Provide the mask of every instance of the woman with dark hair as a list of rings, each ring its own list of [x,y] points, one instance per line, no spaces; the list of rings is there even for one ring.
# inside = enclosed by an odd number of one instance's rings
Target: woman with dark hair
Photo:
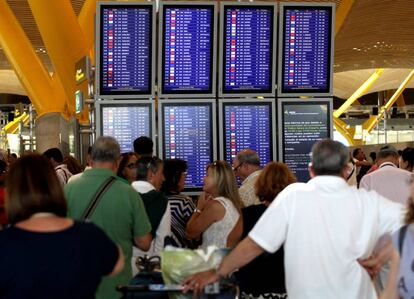
[[[6,183],[7,194],[6,199],[6,211],[11,227],[0,232],[0,298],[59,298],[63,299],[82,298],[95,298],[95,292],[103,276],[115,274],[121,270],[124,262],[122,252],[105,234],[102,230],[91,223],[82,223],[66,218],[67,208],[62,189],[55,172],[47,158],[37,154],[29,154],[17,160],[10,169]]]
[[[408,147],[403,150],[401,155],[399,159],[399,167],[410,172],[413,172],[414,164],[414,148],[410,147]]]
[[[411,184],[411,196],[408,202],[408,206],[404,221],[405,225],[392,235],[393,248],[394,247],[391,257],[391,266],[388,278],[388,281],[383,293],[381,294],[380,299],[396,299],[400,298],[405,299],[414,298],[414,220],[414,180]]]
[[[81,165],[78,161],[78,160],[71,156],[65,156],[63,160],[63,164],[66,164],[67,167],[70,172],[73,175],[80,173],[84,170],[83,169]]]
[[[171,236],[170,245],[181,248],[192,247],[191,242],[185,236],[185,231],[186,225],[196,207],[191,198],[190,198],[180,193],[184,189],[187,172],[187,165],[186,161],[178,159],[168,159],[164,161],[164,174],[165,180],[162,185],[161,189],[167,197],[171,213]]]
[[[138,159],[137,154],[133,152],[129,152],[125,153],[122,153],[121,156],[122,158],[119,165],[117,173],[117,176],[123,179],[129,183],[130,184],[134,181],[136,180],[136,163]]]
[[[259,298],[276,298],[278,299],[287,298],[285,285],[284,266],[284,253],[283,247],[273,254],[268,253],[264,253],[248,264],[239,270],[236,274],[242,294],[242,298],[248,299]],[[297,181],[290,169],[285,164],[276,162],[270,162],[264,168],[258,178],[255,185],[255,192],[262,204],[250,206],[242,209],[243,221],[243,231],[242,238],[245,238],[252,229],[261,216],[276,197],[284,188]]]

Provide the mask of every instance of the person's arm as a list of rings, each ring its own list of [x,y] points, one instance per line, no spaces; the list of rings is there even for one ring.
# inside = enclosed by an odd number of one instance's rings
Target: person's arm
[[[66,183],[66,178],[64,173],[63,170],[59,169],[56,172],[56,174],[60,183],[63,189],[65,187]]]
[[[134,237],[135,245],[140,249],[144,251],[148,251],[150,248],[152,240],[152,236],[151,233],[149,233],[142,236],[138,236]]]
[[[273,253],[277,251],[286,239],[288,225],[287,210],[286,204],[288,199],[289,203],[294,199],[290,198],[288,189],[284,189],[279,196],[266,210],[247,237],[240,243],[236,247],[223,261],[217,271],[212,270],[196,274],[191,276],[184,281],[184,292],[194,288],[196,293],[201,291],[205,285],[219,280],[220,278],[228,275],[233,271],[247,264],[266,250],[267,251]]]
[[[213,223],[223,218],[225,214],[225,208],[219,202],[211,200],[203,206],[198,205],[198,207],[191,217],[187,224],[186,229],[186,237],[189,239],[196,239]]]
[[[151,245],[152,240],[151,229],[151,225],[149,220],[142,200],[138,193],[131,188],[131,203],[133,218],[134,225],[133,226],[133,233],[135,245],[140,249],[144,251],[148,251]]]
[[[361,161],[357,160],[356,162],[355,160],[355,165],[359,167],[362,166],[371,166],[373,165],[369,162],[364,160],[365,161]]]
[[[124,256],[121,248],[118,244],[118,259],[112,271],[108,276],[114,276],[120,272],[123,268],[125,263],[124,258]]]
[[[184,293],[192,289],[195,295],[199,294],[203,289],[206,285],[219,281],[222,278],[229,276],[231,273],[247,264],[265,251],[265,250],[255,243],[250,237],[246,237],[229,255],[224,258],[221,264],[217,270],[210,270],[198,273],[191,276],[184,280],[183,284],[184,288]]]
[[[399,297],[397,286],[399,270],[400,259],[398,251],[394,249],[392,254],[391,257],[391,266],[386,286],[383,292],[380,297],[380,299],[398,299]]]
[[[240,215],[237,222],[235,226],[228,236],[226,246],[230,248],[234,248],[240,240],[242,236],[243,230],[243,219],[242,215]]]
[[[402,204],[394,202],[384,197],[377,194],[378,206],[379,233],[380,236],[387,234],[392,234],[403,226],[404,222],[404,217],[406,209]]]
[[[391,239],[389,239],[385,245],[381,248],[379,252],[367,259],[359,261],[359,262],[367,271],[370,275],[372,277],[376,276],[379,272],[382,266],[391,259],[394,249]]]

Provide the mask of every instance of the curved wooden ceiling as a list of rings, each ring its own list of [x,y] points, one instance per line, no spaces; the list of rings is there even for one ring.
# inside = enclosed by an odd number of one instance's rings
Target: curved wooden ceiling
[[[391,89],[398,87],[407,70],[414,68],[414,0],[356,0],[335,39],[334,87],[336,96],[343,98],[347,97],[367,79],[373,68],[381,67],[395,69],[381,77],[371,91],[381,90],[381,88]],[[6,0],[20,22],[41,59],[50,72],[54,71],[50,61],[34,19],[26,0]],[[2,50],[0,48],[0,70],[10,70],[11,68]],[[71,0],[74,10],[78,15],[85,0]],[[335,2],[338,8],[343,0],[304,0],[304,2]],[[9,90],[10,93],[21,94],[21,87],[17,91]],[[18,79],[12,76],[7,71],[7,76],[14,81]],[[16,82],[10,82],[8,86],[16,86]],[[5,91],[4,86],[0,91]]]
[[[356,0],[348,16],[345,20],[340,31],[337,35],[335,41],[335,72],[341,72],[351,70],[365,69],[382,67],[383,68],[414,68],[414,0]]]

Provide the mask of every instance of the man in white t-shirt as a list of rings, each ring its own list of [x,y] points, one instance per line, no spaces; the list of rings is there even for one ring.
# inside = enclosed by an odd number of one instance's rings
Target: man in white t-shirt
[[[59,148],[50,148],[43,153],[43,155],[47,157],[50,161],[55,170],[57,176],[62,187],[63,188],[68,182],[68,181],[72,175],[72,174],[68,169],[66,164],[63,164],[63,155]]]
[[[265,212],[251,232],[223,261],[218,269],[193,275],[185,281],[186,289],[200,290],[204,285],[216,281],[248,263],[264,251],[274,252],[284,245],[286,286],[289,299],[376,299],[377,295],[368,272],[359,262],[370,257],[380,236],[395,231],[402,225],[403,211],[402,205],[390,201],[375,193],[348,186],[344,178],[347,172],[348,153],[346,147],[339,143],[331,140],[324,140],[315,144],[312,150],[312,165],[310,169],[311,179],[307,184],[297,183],[290,185],[280,193]]]

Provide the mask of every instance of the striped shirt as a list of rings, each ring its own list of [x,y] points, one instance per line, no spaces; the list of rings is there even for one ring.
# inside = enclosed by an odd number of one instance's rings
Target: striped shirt
[[[171,242],[173,246],[177,247],[184,248],[188,246],[189,242],[185,237],[185,231],[187,223],[196,207],[191,198],[181,194],[172,194],[166,196],[170,205],[171,213],[171,226],[172,238]]]

